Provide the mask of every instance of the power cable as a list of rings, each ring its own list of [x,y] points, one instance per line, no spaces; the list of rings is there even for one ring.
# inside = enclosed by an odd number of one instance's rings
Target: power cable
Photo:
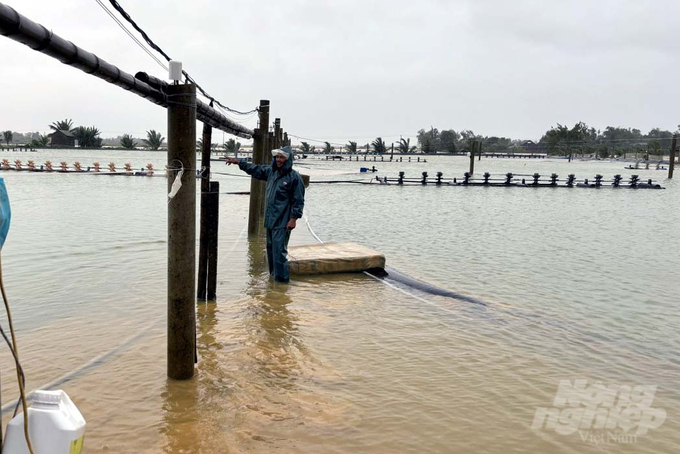
[[[110,10],[105,6],[101,0],[96,0],[100,6],[119,26],[119,27],[125,31],[127,35],[153,59],[167,72],[169,68],[145,46],[138,40]]]
[[[289,137],[294,137],[298,139],[306,140],[319,143],[324,143],[322,144],[328,143],[332,145],[334,145],[343,147],[347,144],[343,144],[325,141],[318,139],[309,138],[296,135],[289,133],[288,132]]]
[[[131,17],[116,0],[109,0],[112,5],[123,17],[127,21],[140,33],[148,45],[165,57],[167,61],[172,60],[167,53],[164,52],[158,45],[154,43],[143,29],[141,29]],[[248,115],[259,110],[257,108],[245,112],[236,110],[226,106],[211,96],[192,78],[189,75],[186,71],[182,71],[183,75],[185,76],[186,80],[194,84],[197,88],[204,96],[223,108],[232,113],[242,115]]]

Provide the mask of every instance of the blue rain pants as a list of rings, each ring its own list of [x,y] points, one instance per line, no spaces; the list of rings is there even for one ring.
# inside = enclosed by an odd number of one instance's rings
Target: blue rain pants
[[[289,266],[287,256],[287,248],[290,237],[291,231],[285,228],[266,229],[266,245],[269,273],[272,274],[277,282],[289,283]]]

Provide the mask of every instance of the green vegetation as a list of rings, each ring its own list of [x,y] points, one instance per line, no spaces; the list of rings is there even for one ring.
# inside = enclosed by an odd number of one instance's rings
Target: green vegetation
[[[410,147],[410,139],[405,139],[401,138],[399,143],[398,146],[398,151],[401,153],[409,153],[417,151],[415,146]]]
[[[241,147],[241,143],[232,138],[231,138],[226,142],[224,143],[224,147],[228,155],[230,153],[237,157],[239,151]]]
[[[345,148],[349,153],[353,154],[357,153],[357,142],[351,141],[350,140],[346,146],[345,144]]]
[[[120,140],[120,144],[123,148],[128,149],[133,149],[137,146],[137,142],[135,142],[133,137],[132,136],[128,134],[124,134],[122,138]]]
[[[154,130],[148,130],[147,133],[147,139],[143,139],[144,145],[152,150],[158,150],[162,144],[164,139],[161,134],[161,133]]]
[[[47,147],[49,144],[49,136],[47,135],[39,134],[37,137],[32,140],[30,145],[34,147]]]
[[[102,139],[100,136],[100,131],[95,126],[87,127],[79,126],[71,131],[75,137],[78,142],[79,147],[84,148],[102,148]]]
[[[597,130],[580,121],[571,128],[559,123],[544,134],[539,143],[549,155],[568,155],[574,153],[578,154],[593,155],[603,158],[617,156],[626,157],[629,153],[639,155],[649,159],[650,155],[662,155],[669,148],[673,133],[659,128],[654,128],[644,135],[639,129],[607,126],[604,131]]]
[[[331,145],[329,142],[325,142],[324,153],[328,154],[332,154],[335,150]]]
[[[302,153],[304,155],[308,154],[313,153],[317,150],[315,146],[310,146],[309,143],[305,142],[301,142],[301,144],[299,147],[299,149]]]
[[[371,145],[373,146],[374,152],[379,154],[383,154],[387,152],[387,149],[386,144],[380,136],[373,141]]]
[[[71,131],[73,127],[73,121],[70,119],[65,119],[65,120],[54,122],[50,125],[49,124],[50,129],[56,131],[60,130],[65,131]]]
[[[418,131],[417,137],[420,148],[423,153],[467,152],[472,141],[481,141],[483,152],[492,153],[496,152],[505,153],[544,153],[565,156],[574,154],[603,157],[619,156],[626,157],[629,153],[648,158],[653,155],[659,156],[668,151],[673,133],[659,128],[654,128],[644,135],[639,129],[607,126],[602,132],[582,122],[578,122],[572,128],[559,124],[546,131],[537,143],[527,140],[512,139],[507,137],[477,135],[471,130],[456,131],[452,129],[440,131],[432,126],[429,130],[422,129]],[[405,153],[403,146],[400,142],[399,151]],[[675,133],[680,135],[680,125]],[[416,151],[412,148],[410,152]]]
[[[422,129],[418,131],[417,136],[418,142],[423,153],[429,153],[444,152],[455,153],[461,150],[467,150],[471,140],[479,140],[482,138],[475,135],[473,131],[469,130],[465,130],[458,132],[452,129],[439,131],[437,128],[431,127],[429,131]]]
[[[12,131],[8,130],[3,132],[4,139],[8,146],[12,142],[13,138],[13,134]]]

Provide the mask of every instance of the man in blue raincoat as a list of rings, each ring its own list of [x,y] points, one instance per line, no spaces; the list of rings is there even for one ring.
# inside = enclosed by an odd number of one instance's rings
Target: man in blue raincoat
[[[266,229],[266,242],[269,271],[277,282],[289,283],[289,267],[287,257],[287,248],[291,232],[296,226],[296,221],[301,218],[303,213],[305,188],[301,176],[292,168],[294,159],[291,147],[284,147],[272,151],[272,166],[251,164],[241,159],[228,158],[225,162],[229,165],[238,164],[239,168],[255,178],[266,181],[265,201],[266,205],[264,225]]]

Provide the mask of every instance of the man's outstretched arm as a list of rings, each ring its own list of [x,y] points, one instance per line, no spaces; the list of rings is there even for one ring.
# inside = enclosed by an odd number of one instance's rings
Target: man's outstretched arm
[[[266,181],[268,178],[271,171],[271,166],[265,165],[259,165],[248,163],[244,160],[232,158],[226,158],[226,165],[237,164],[240,169],[257,179]]]

